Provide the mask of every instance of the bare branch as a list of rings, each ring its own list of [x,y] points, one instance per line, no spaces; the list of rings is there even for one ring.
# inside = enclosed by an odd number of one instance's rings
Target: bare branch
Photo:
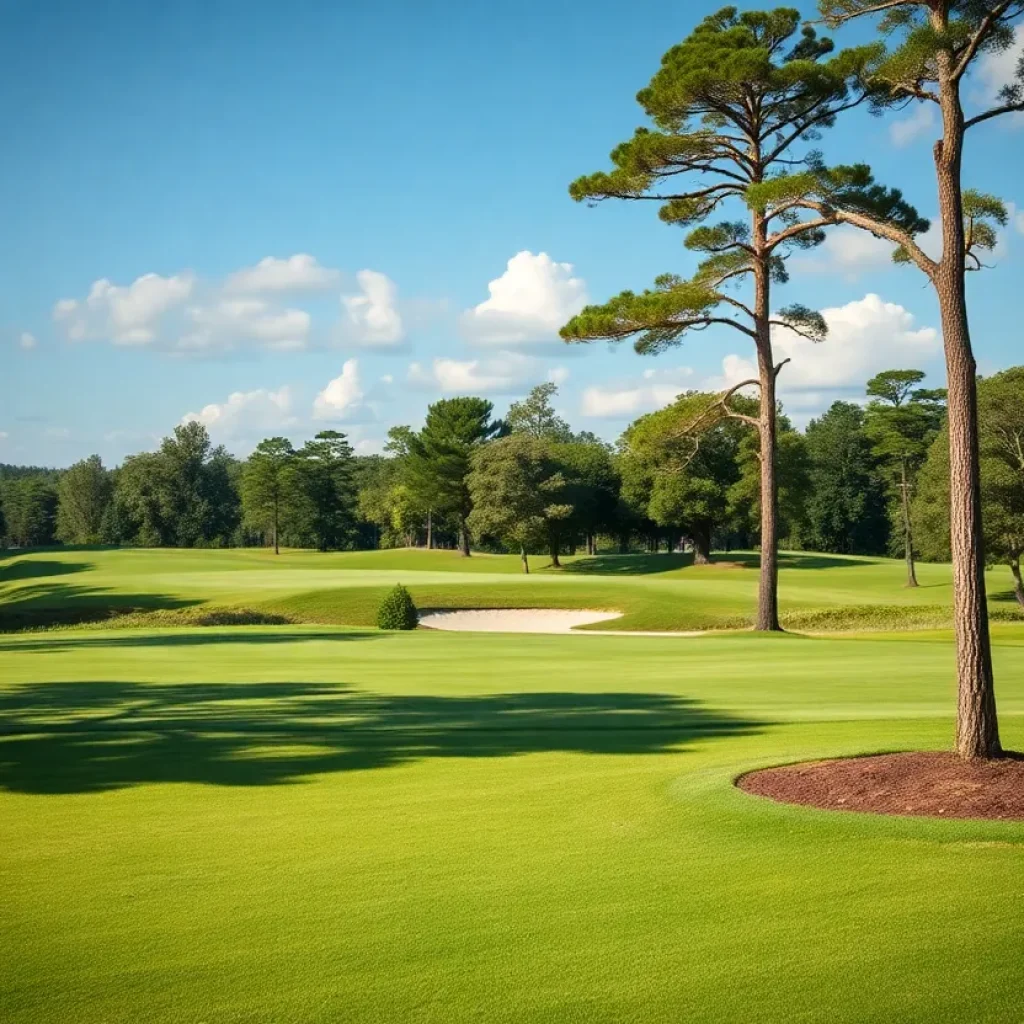
[[[773,375],[777,378],[780,372],[785,365],[791,362],[791,358],[787,357],[781,361],[775,366],[773,371]]]
[[[755,315],[752,309],[742,302],[728,295],[720,294],[719,299],[739,309],[751,318],[752,320],[755,319]]]
[[[1024,101],[1020,101],[1013,103],[1009,103],[989,110],[981,114],[975,116],[965,121],[964,126],[965,130],[990,119],[1008,113],[1024,111]]]

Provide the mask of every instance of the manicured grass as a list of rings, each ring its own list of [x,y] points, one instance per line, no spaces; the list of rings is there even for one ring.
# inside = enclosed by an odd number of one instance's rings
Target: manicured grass
[[[2,1017],[9,1024],[132,1022],[610,1022],[1011,1022],[1019,1019],[1024,947],[1024,824],[881,818],[780,806],[738,792],[731,780],[746,769],[792,760],[884,750],[949,746],[953,700],[951,641],[942,633],[859,639],[726,635],[692,640],[411,633],[286,626],[273,628],[58,631],[0,637],[0,822]],[[1009,624],[994,630],[1004,740],[1024,748],[1024,632]]]
[[[286,552],[277,558],[269,551],[72,550],[8,555],[0,561],[0,629],[15,629],[63,622],[72,624],[120,616],[123,625],[204,624],[223,610],[244,611],[253,623],[269,616],[299,623],[371,626],[379,599],[398,581],[408,586],[419,607],[587,607],[621,610],[624,616],[602,628],[653,630],[732,629],[750,624],[756,597],[757,555],[738,553],[718,555],[718,565],[694,568],[684,556],[605,556],[569,559],[561,571],[545,569],[546,559],[534,558],[535,573],[522,576],[517,556],[476,555],[466,560],[453,552],[412,550],[344,553]],[[946,565],[921,565],[919,590],[903,587],[903,564],[895,560],[792,553],[783,556],[780,583],[782,619],[790,628],[813,631],[941,627],[950,622],[951,572]],[[997,568],[990,575],[993,617],[1024,619],[1008,592],[1008,572]]]

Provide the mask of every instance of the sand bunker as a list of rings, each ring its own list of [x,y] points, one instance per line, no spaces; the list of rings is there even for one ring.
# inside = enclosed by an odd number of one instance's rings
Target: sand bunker
[[[575,630],[580,626],[589,625],[620,618],[622,613],[613,611],[556,609],[463,609],[447,611],[429,611],[420,615],[419,622],[421,626],[432,629],[456,631],[549,634],[653,636],[696,636],[701,634],[694,632],[635,632],[616,630]]]

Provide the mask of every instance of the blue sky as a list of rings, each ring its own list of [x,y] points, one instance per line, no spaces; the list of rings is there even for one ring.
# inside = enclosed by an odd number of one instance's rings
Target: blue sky
[[[575,175],[606,167],[608,151],[643,121],[633,96],[657,68],[660,55],[715,6],[637,0],[629,6],[594,0],[586,8],[529,0],[510,3],[179,1],[173,4],[0,0],[0,116],[3,243],[0,247],[0,461],[63,465],[96,451],[109,463],[154,444],[188,413],[202,417],[216,440],[243,454],[262,436],[283,433],[299,440],[328,425],[348,432],[361,451],[378,450],[391,424],[419,422],[429,401],[456,393],[487,394],[499,412],[536,382],[557,380],[560,407],[573,423],[614,440],[630,418],[666,402],[681,388],[716,385],[741,373],[750,354],[734,331],[709,331],[662,356],[640,358],[627,346],[566,347],[556,340],[557,325],[583,302],[648,285],[658,273],[693,269],[680,232],[659,224],[653,204],[576,205],[565,190]],[[865,236],[840,232],[799,264],[777,303],[801,302],[827,310],[833,336],[815,350],[796,344],[780,381],[786,406],[800,423],[838,397],[857,397],[867,376],[889,366],[923,366],[941,383],[941,349],[933,298],[917,271],[891,267],[884,247]],[[972,324],[980,366],[990,371],[1022,360],[1017,298],[1024,268],[1024,127],[1005,118],[973,131],[966,181],[1016,205],[989,271],[971,276]],[[935,214],[929,149],[937,128],[915,110],[878,120],[857,113],[826,136],[823,146],[830,161],[869,160],[884,182],[900,186],[925,215]],[[982,99],[1012,62],[987,64],[968,92]]]

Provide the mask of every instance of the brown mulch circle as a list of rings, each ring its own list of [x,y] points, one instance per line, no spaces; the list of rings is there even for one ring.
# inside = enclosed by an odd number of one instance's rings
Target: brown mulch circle
[[[739,789],[780,802],[807,805],[824,809],[857,811],[881,814],[1000,820],[1024,820],[1024,754],[1010,754],[995,761],[965,761],[947,752],[913,752],[804,763],[751,772],[737,779]]]

